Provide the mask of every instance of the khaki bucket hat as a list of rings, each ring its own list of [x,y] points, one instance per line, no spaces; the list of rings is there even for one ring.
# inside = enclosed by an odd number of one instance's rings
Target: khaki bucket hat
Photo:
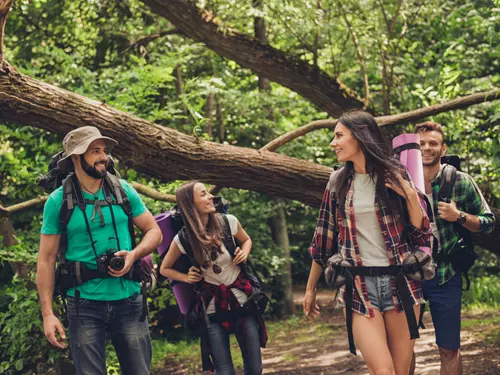
[[[57,165],[60,169],[71,170],[73,166],[71,155],[81,155],[85,153],[92,142],[96,140],[101,139],[105,141],[109,151],[119,143],[111,138],[103,136],[97,128],[92,126],[85,126],[72,130],[64,137],[63,142],[64,151],[65,156],[58,161]]]

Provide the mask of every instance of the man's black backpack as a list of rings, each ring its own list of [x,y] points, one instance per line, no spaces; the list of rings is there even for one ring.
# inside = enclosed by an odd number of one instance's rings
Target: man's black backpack
[[[54,287],[54,298],[61,297],[64,307],[67,290],[74,287],[78,307],[80,293],[76,287],[90,280],[97,278],[109,277],[106,267],[100,267],[98,260],[102,260],[103,256],[98,257],[86,213],[86,205],[93,205],[103,226],[104,220],[101,207],[109,207],[111,214],[117,245],[117,251],[121,249],[112,206],[118,205],[122,208],[128,219],[128,227],[131,238],[132,249],[136,247],[136,241],[132,213],[131,203],[117,175],[112,158],[108,164],[108,172],[103,181],[104,200],[85,200],[80,185],[74,172],[60,169],[56,163],[65,155],[62,151],[51,158],[47,174],[39,177],[37,182],[45,190],[50,192],[62,185],[63,191],[63,200],[59,214],[59,222],[61,229],[61,237],[57,259],[58,265],[56,271],[56,277]],[[80,262],[67,262],[66,253],[68,242],[67,227],[76,206],[82,211],[86,223],[86,227],[98,266],[97,270],[92,269]],[[124,277],[135,281],[142,282],[141,291],[144,295],[146,290],[152,283],[150,272],[142,267],[138,261]],[[143,311],[139,320],[144,320],[147,313],[146,298],[143,298]],[[114,255],[106,254],[103,264]]]
[[[474,264],[477,258],[472,240],[472,236],[471,232],[464,228],[459,224],[455,222],[454,226],[460,238],[452,250],[447,254],[435,254],[435,259],[438,261],[443,261],[452,264],[455,269],[463,274],[466,281],[466,286],[463,291],[466,291],[470,289],[470,281],[468,273]],[[445,164],[441,173],[441,180],[439,192],[439,200],[450,204],[453,189],[457,176],[457,170],[460,170],[460,159],[456,156],[453,155],[444,160],[454,163],[452,164]]]

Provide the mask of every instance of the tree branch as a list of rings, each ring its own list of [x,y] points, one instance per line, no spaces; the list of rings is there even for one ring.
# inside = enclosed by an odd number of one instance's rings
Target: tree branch
[[[459,109],[463,109],[476,104],[500,100],[500,89],[497,88],[489,91],[478,93],[454,99],[443,103],[437,104],[411,111],[389,116],[381,116],[376,118],[378,125],[381,126],[391,125],[408,123],[441,113]]]
[[[8,207],[4,207],[0,205],[0,216],[7,216],[11,214],[26,210],[27,209],[38,206],[46,202],[48,198],[48,196],[39,196],[41,197],[34,198],[27,201],[12,205]]]
[[[333,116],[338,116],[347,109],[363,107],[363,103],[340,82],[336,79],[306,62],[288,55],[266,44],[261,43],[254,38],[243,34],[231,28],[226,27],[210,12],[199,8],[190,0],[143,0],[155,13],[166,18],[177,28],[196,41],[201,42],[220,55],[235,61],[242,66],[252,70],[260,76],[265,77],[293,90]]]
[[[390,116],[380,116],[375,118],[379,126],[384,126],[408,123],[441,113],[459,109],[463,109],[476,104],[500,100],[500,89],[495,89],[490,91],[475,94],[451,100],[447,102],[434,105],[411,111]],[[289,142],[297,138],[305,135],[311,132],[321,129],[334,129],[337,123],[337,119],[322,120],[314,121],[299,128],[284,134],[262,147],[261,150],[271,151],[275,151],[280,147]]]
[[[7,216],[11,214],[17,213],[28,209],[34,207],[44,204],[47,200],[49,196],[39,196],[39,197],[31,199],[27,201],[12,205],[8,207],[4,207],[0,205],[0,217]],[[130,185],[140,194],[159,201],[164,201],[172,203],[176,203],[175,195],[168,194],[160,192],[148,186],[135,182],[131,182]]]
[[[153,41],[161,38],[168,35],[181,34],[183,34],[176,29],[171,29],[173,30],[169,30],[163,31],[159,33],[149,35],[132,42],[131,43],[129,47],[125,49],[122,53],[123,54],[127,52],[132,49],[141,47],[146,47],[149,43]]]
[[[131,185],[137,192],[143,195],[156,200],[160,201],[164,201],[172,203],[176,203],[176,200],[175,195],[163,193],[156,190],[150,187],[136,182],[132,182]]]

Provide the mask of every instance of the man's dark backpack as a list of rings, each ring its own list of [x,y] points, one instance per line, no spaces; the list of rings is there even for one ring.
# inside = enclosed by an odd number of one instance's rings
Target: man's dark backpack
[[[86,205],[94,205],[103,226],[103,219],[101,207],[107,206],[110,210],[117,243],[117,250],[121,250],[112,205],[119,205],[127,216],[128,220],[128,226],[133,249],[136,244],[131,205],[130,201],[116,174],[112,160],[108,165],[108,171],[103,183],[103,191],[106,199],[102,201],[92,201],[84,199],[80,185],[74,173],[59,169],[56,162],[64,156],[62,152],[53,156],[49,165],[49,172],[44,176],[39,177],[38,184],[47,191],[52,191],[62,185],[63,189],[63,201],[59,215],[59,221],[61,229],[61,237],[57,259],[56,277],[54,287],[54,298],[60,297],[65,308],[65,299],[67,290],[74,287],[78,311],[79,291],[75,288],[92,279],[110,277],[106,270],[94,270],[79,262],[68,262],[66,258],[66,252],[68,244],[67,227],[76,206],[82,211],[85,221],[88,234],[97,260],[97,255],[86,212]],[[152,280],[149,271],[136,262],[130,272],[123,276],[135,281],[142,282],[141,291],[144,295],[147,286],[152,285]],[[143,312],[140,319],[144,319],[147,312],[147,307],[143,305]],[[143,298],[144,304],[147,298]]]
[[[454,227],[460,237],[453,249],[447,254],[439,253],[435,255],[435,261],[443,261],[452,264],[454,268],[463,274],[466,281],[466,286],[463,291],[466,291],[470,289],[470,281],[468,273],[474,264],[477,258],[472,240],[472,236],[471,232],[464,228],[459,224],[455,222]],[[453,189],[457,176],[457,170],[460,170],[460,159],[456,160],[458,157],[452,155],[453,159],[444,159],[444,161],[450,161],[454,164],[445,164],[441,173],[441,182],[439,192],[439,200],[450,204]]]

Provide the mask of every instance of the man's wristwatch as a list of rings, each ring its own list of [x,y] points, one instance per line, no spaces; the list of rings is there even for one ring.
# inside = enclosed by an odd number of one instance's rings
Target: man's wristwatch
[[[459,214],[459,216],[456,221],[457,221],[457,223],[461,225],[465,224],[465,223],[467,219],[466,214],[464,212],[460,211]]]

